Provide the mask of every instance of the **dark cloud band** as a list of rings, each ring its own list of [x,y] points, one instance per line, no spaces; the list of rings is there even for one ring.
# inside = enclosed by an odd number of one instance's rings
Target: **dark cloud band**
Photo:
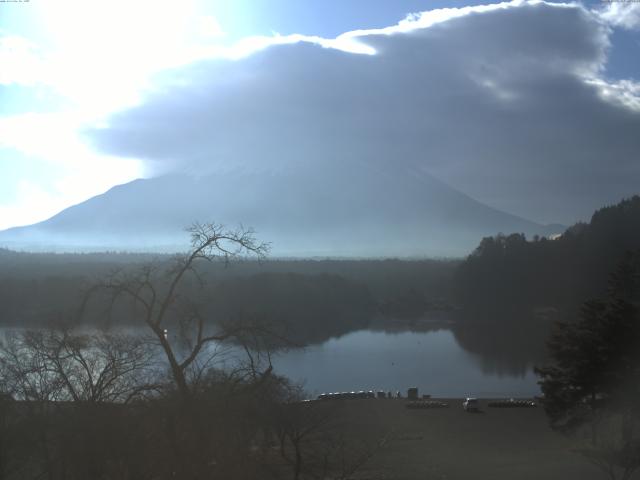
[[[639,183],[640,111],[630,102],[619,101],[624,94],[633,96],[633,88],[605,93],[603,84],[596,81],[607,58],[610,30],[597,16],[577,5],[525,4],[469,14],[424,28],[392,34],[362,34],[357,40],[376,49],[376,55],[355,54],[306,42],[273,46],[239,60],[210,59],[165,74],[156,92],[138,107],[110,117],[108,127],[86,132],[102,152],[147,160],[156,171],[183,170],[198,172],[241,168],[256,172],[322,164],[337,171],[343,162],[361,161],[423,168],[449,184],[493,206],[538,220],[570,223],[587,215],[595,208],[636,192]]]

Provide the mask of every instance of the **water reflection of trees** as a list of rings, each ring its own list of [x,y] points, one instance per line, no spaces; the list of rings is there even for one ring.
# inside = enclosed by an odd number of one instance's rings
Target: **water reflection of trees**
[[[442,330],[451,331],[459,347],[474,356],[484,374],[502,376],[523,377],[531,372],[534,365],[544,363],[546,352],[546,343],[551,327],[551,318],[524,319],[516,318],[504,318],[488,319],[476,316],[461,316],[455,321],[449,317],[441,320],[401,321],[379,318],[369,324],[369,330],[393,334],[408,332],[419,334],[434,333]]]
[[[544,363],[546,352],[546,340],[552,325],[548,319],[539,321],[482,323],[462,321],[456,323],[446,322],[424,322],[413,325],[406,323],[394,322],[373,322],[370,326],[370,330],[393,334],[403,332],[426,333],[444,330],[451,331],[459,347],[469,353],[474,355],[484,374],[502,376],[523,377],[532,371],[534,365]]]
[[[526,320],[528,321],[509,322],[501,321],[476,323],[464,322],[457,323],[452,329],[455,338],[461,348],[470,353],[477,355],[484,373],[491,374],[517,376],[522,377],[530,371],[533,365],[541,363],[545,358],[546,348],[545,344],[551,325],[548,320]]]

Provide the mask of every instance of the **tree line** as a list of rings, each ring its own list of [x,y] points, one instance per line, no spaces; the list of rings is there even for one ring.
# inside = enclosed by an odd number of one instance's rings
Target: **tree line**
[[[535,309],[553,308],[565,313],[576,312],[585,298],[601,295],[606,290],[608,275],[623,258],[626,252],[640,248],[640,197],[634,196],[615,205],[602,208],[594,213],[589,223],[578,223],[553,240],[538,236],[528,241],[523,234],[500,235],[484,238],[472,254],[460,265],[455,274],[453,287],[456,302],[468,310],[477,313],[476,317],[502,318],[525,317]]]
[[[420,316],[426,311],[451,305],[451,279],[458,262],[451,260],[329,260],[262,259],[240,258],[226,265],[223,260],[199,265],[199,271],[209,279],[204,289],[200,289],[195,279],[186,279],[181,288],[191,297],[200,296],[208,300],[208,322],[223,321],[259,315],[276,323],[295,342],[302,345],[319,342],[358,329],[365,328],[374,317]],[[0,325],[7,327],[40,327],[54,324],[77,315],[77,307],[87,289],[94,283],[116,272],[124,273],[147,264],[159,266],[171,264],[173,256],[121,253],[85,254],[58,254],[24,253],[0,250]],[[136,325],[135,315],[121,305],[114,305],[110,311],[110,321],[124,325]],[[81,320],[86,324],[99,325],[105,322],[105,309],[89,305]]]

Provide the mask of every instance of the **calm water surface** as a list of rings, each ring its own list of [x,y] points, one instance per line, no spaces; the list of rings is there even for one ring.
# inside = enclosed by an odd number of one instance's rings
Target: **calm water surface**
[[[419,393],[445,397],[478,396],[482,397],[503,396],[531,396],[540,394],[536,377],[529,368],[523,375],[503,375],[487,372],[478,356],[467,352],[458,345],[452,332],[448,330],[391,333],[362,330],[301,350],[294,350],[278,356],[273,362],[276,371],[294,380],[304,382],[305,388],[313,396],[325,392],[371,390],[402,391],[404,396],[408,387],[419,387]]]
[[[405,395],[408,387],[419,387],[419,393],[442,397],[476,396],[481,397],[530,397],[540,393],[536,378],[531,367],[522,368],[519,373],[503,373],[487,367],[486,360],[479,355],[468,352],[459,345],[452,331],[442,330],[423,332],[406,331],[389,333],[380,331],[360,330],[327,341],[321,344],[277,354],[272,360],[276,372],[304,385],[306,391],[314,397],[323,392],[329,392],[370,390],[401,391]],[[219,366],[233,366],[235,355],[245,359],[243,352],[225,347],[230,351],[229,362],[223,359]],[[143,328],[126,328],[125,333],[144,335],[149,333]],[[0,336],[11,330],[0,329]]]

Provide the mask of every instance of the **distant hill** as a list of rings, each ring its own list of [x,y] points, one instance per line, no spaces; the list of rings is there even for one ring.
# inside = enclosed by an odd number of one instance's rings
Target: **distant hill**
[[[29,226],[14,228],[0,232],[0,246],[35,251],[98,251],[102,250],[169,251],[185,248],[188,238],[183,229],[195,221],[213,221],[231,226],[242,224],[255,228],[259,239],[273,243],[272,256],[372,257],[459,256],[467,254],[482,237],[500,232],[547,235],[564,231],[562,226],[544,226],[489,207],[459,192],[420,170],[351,163],[329,168],[304,165],[257,173],[238,170],[200,176],[172,175],[134,181],[117,187],[61,212],[48,220]]]

